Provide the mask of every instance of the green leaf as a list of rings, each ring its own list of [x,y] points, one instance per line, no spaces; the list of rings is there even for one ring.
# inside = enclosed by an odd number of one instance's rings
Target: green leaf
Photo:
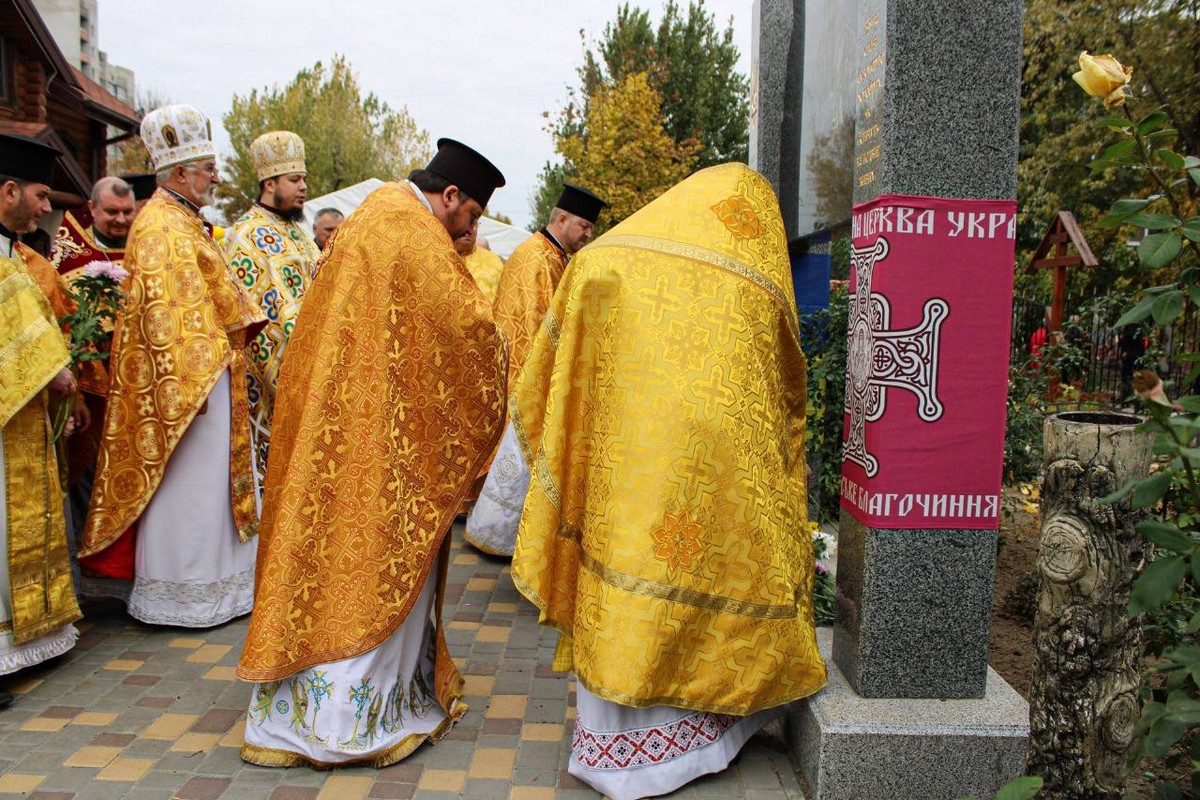
[[[1179,234],[1171,232],[1151,234],[1145,237],[1138,247],[1138,254],[1142,266],[1148,269],[1159,269],[1171,263],[1180,253],[1182,244]]]
[[[1150,315],[1156,298],[1153,296],[1147,296],[1138,302],[1134,307],[1127,311],[1121,316],[1115,324],[1116,329],[1139,322],[1145,319]]]
[[[1132,491],[1135,485],[1132,481],[1123,487],[1114,492],[1099,499],[1097,502],[1102,505],[1110,505],[1120,501]]]
[[[1150,563],[1135,582],[1132,589],[1129,609],[1132,614],[1138,614],[1156,609],[1171,600],[1187,571],[1187,562],[1182,558],[1171,556]]]
[[[1176,553],[1184,554],[1190,551],[1197,543],[1191,537],[1174,525],[1156,521],[1146,521],[1137,525],[1136,529],[1148,540],[1161,547]]]
[[[1000,789],[995,796],[995,800],[1031,800],[1043,788],[1043,779],[1038,776],[1024,776],[1011,781]]]
[[[1200,631],[1200,610],[1198,610],[1191,618],[1187,626],[1186,631],[1189,634],[1194,634]]]
[[[1138,123],[1137,130],[1139,134],[1145,136],[1159,127],[1167,118],[1167,114],[1162,111],[1156,111],[1146,116]]]
[[[1160,785],[1156,788],[1153,800],[1184,800],[1181,790],[1172,783],[1166,783]]]
[[[1151,204],[1157,197],[1153,198],[1137,199],[1129,198],[1121,199],[1115,202],[1110,209],[1110,214],[1114,216],[1127,216],[1142,210]]]
[[[1184,159],[1185,166],[1189,168],[1200,167],[1200,157],[1192,156],[1185,156]]]
[[[1190,299],[1194,305],[1200,306],[1200,284],[1195,282],[1195,278],[1189,277],[1183,277],[1185,284],[1192,284],[1188,286],[1188,294]],[[1192,270],[1188,270],[1184,273],[1189,272]]]
[[[1114,144],[1108,147],[1101,156],[1101,160],[1119,160],[1121,157],[1130,155],[1136,147],[1136,142],[1131,139],[1125,139]]]
[[[1189,175],[1195,183],[1200,184],[1200,168],[1189,168],[1188,173]]]
[[[1177,135],[1178,131],[1172,128],[1168,128],[1152,132],[1145,137],[1147,140],[1151,140],[1168,137],[1172,137]]]
[[[1156,156],[1168,166],[1173,169],[1183,169],[1185,165],[1183,157],[1170,150],[1163,148],[1156,151]]]
[[[1117,167],[1125,167],[1135,169],[1145,169],[1144,165],[1136,161],[1133,156],[1126,156],[1116,160],[1106,159],[1096,159],[1088,163],[1089,170],[1094,173],[1098,173],[1110,168]]]
[[[1153,504],[1160,500],[1171,485],[1173,476],[1170,471],[1163,471],[1133,483],[1132,502],[1134,508],[1143,508]]]
[[[1129,130],[1134,127],[1134,123],[1129,119],[1122,117],[1109,117],[1101,120],[1101,123],[1114,129]]]
[[[1144,742],[1146,755],[1157,758],[1164,756],[1186,733],[1188,729],[1187,723],[1175,719],[1167,715],[1163,715],[1160,719],[1156,720],[1147,733]]]
[[[1171,323],[1182,313],[1184,304],[1184,293],[1178,289],[1155,298],[1152,308],[1152,312],[1155,322],[1162,327]]]
[[[1181,720],[1190,724],[1200,723],[1200,699],[1190,697],[1185,690],[1170,693],[1166,706],[1166,716]],[[1173,661],[1185,664],[1194,661],[1197,657],[1196,652],[1180,652],[1186,648],[1178,648],[1163,654]]]
[[[1182,408],[1185,412],[1195,414],[1200,414],[1200,395],[1192,395],[1179,398],[1176,401]]]
[[[1137,227],[1155,230],[1161,230],[1180,226],[1180,220],[1172,215],[1152,213],[1139,213],[1124,219],[1124,224],[1132,225]]]
[[[1200,217],[1193,217],[1182,224],[1181,233],[1193,242],[1200,242]]]

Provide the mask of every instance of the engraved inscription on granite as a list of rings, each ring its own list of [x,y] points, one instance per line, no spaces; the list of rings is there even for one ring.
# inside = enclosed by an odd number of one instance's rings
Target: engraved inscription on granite
[[[877,0],[866,0],[860,8],[858,38],[859,67],[855,76],[856,100],[856,126],[854,143],[853,203],[867,202],[879,194],[878,188],[881,184],[883,165],[882,154],[884,121],[882,112],[886,61],[886,4]]]

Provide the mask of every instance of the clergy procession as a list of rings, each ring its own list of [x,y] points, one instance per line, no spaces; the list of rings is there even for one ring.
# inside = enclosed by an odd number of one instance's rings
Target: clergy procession
[[[424,168],[393,176],[350,213],[324,207],[306,224],[306,142],[289,130],[261,130],[249,150],[260,189],[250,208],[218,236],[202,213],[223,179],[210,119],[195,105],[168,104],[145,113],[139,130],[154,172],[99,178],[86,205],[65,212],[49,257],[22,242],[48,214],[57,147],[19,134],[0,134],[0,490],[5,557],[0,559],[0,688],[71,650],[97,597],[122,603],[132,625],[204,631],[249,619],[237,666],[246,711],[240,758],[258,768],[385,767],[422,753],[472,714],[444,607],[454,537],[492,563],[511,564],[511,579],[553,641],[553,658],[538,667],[571,674],[576,683],[574,715],[563,720],[574,778],[616,800],[663,795],[728,767],[753,735],[827,682],[813,623],[814,560],[806,515],[805,371],[783,221],[770,183],[739,162],[700,169],[596,237],[607,199],[568,182],[539,229],[503,260],[479,233],[480,219],[507,178],[486,155],[486,137],[441,138]],[[22,698],[4,690],[0,705],[18,707]]]

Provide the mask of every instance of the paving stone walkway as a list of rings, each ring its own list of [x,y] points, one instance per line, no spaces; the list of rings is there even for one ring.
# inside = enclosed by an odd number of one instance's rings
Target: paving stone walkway
[[[600,796],[566,772],[574,704],[574,685],[569,676],[550,671],[555,635],[536,624],[536,610],[513,588],[507,561],[483,555],[462,544],[460,525],[455,526],[445,610],[450,648],[464,674],[470,711],[438,745],[424,745],[406,760],[386,769],[349,768],[320,773],[306,768],[270,769],[245,764],[238,756],[250,690],[234,673],[249,618],[203,631],[146,626],[127,617],[120,603],[88,603],[78,646],[59,659],[0,680],[18,699],[12,708],[0,712],[0,798],[22,796],[35,800],[257,800],[357,800],[361,798],[401,798],[495,800],[593,800]],[[695,782],[671,797],[804,800],[788,757],[755,738],[726,771]]]

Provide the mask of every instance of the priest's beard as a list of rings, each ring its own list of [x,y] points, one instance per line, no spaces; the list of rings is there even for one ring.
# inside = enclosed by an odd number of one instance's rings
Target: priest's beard
[[[284,209],[281,207],[285,204],[280,199],[277,192],[273,192],[269,198],[269,202],[265,203],[269,208],[286,221],[297,222],[301,221],[304,215],[303,210],[303,206]]]

